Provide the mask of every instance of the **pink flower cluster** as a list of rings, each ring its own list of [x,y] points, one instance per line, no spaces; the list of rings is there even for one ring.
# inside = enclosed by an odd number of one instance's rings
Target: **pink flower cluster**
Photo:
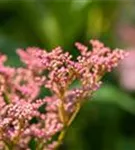
[[[104,46],[103,44],[96,40],[91,40],[90,42],[92,45],[92,50],[87,50],[89,48],[79,43],[75,44],[80,53],[76,60],[73,60],[71,55],[67,52],[64,52],[61,47],[57,47],[50,52],[45,51],[38,48],[27,48],[26,51],[21,49],[17,50],[18,56],[19,54],[21,60],[25,65],[24,67],[14,68],[3,65],[6,60],[6,55],[0,55],[0,149],[3,149],[7,147],[11,150],[20,150],[22,149],[29,150],[29,142],[33,139],[38,143],[36,150],[53,150],[57,148],[61,143],[62,135],[64,135],[64,132],[71,123],[80,107],[87,98],[87,97],[91,96],[94,91],[98,89],[101,84],[101,78],[106,72],[110,72],[113,68],[117,66],[118,62],[126,56],[126,53],[124,51],[117,49],[115,51],[111,51],[110,48]],[[44,95],[44,99],[40,97],[41,89],[43,88],[47,88],[51,91],[51,96]],[[74,88],[73,89],[72,84],[76,81],[80,83],[78,87]],[[58,140],[55,141],[53,140],[56,135],[58,136]]]

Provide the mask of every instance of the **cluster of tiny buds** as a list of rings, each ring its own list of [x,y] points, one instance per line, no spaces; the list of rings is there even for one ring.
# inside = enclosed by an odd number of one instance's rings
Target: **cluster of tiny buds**
[[[122,50],[117,49],[113,51],[102,43],[97,40],[91,40],[92,50],[91,50],[86,46],[80,43],[74,43],[80,53],[80,57],[79,55],[74,61],[71,56],[68,52],[64,52],[61,47],[58,47],[49,52],[40,49],[35,47],[25,49],[27,50],[18,49],[17,53],[20,57],[21,61],[24,63],[24,67],[14,68],[9,66],[5,66],[5,62],[7,58],[5,55],[0,54],[0,149],[2,150],[7,148],[10,149],[19,150],[23,149],[30,150],[29,143],[33,140],[38,144],[36,149],[45,150],[54,150],[58,148],[62,141],[65,131],[74,119],[81,106],[86,100],[89,97],[100,87],[101,83],[101,79],[106,72],[110,72],[113,68],[117,66],[120,60],[124,58],[128,54]],[[50,89],[50,96],[42,95],[46,93],[46,89]],[[55,135],[57,136],[57,140],[53,141]],[[74,89],[74,82],[78,85]]]

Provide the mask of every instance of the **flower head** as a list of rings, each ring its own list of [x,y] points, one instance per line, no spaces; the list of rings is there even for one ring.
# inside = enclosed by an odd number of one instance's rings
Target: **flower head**
[[[75,44],[80,53],[76,60],[73,60],[71,55],[67,52],[64,52],[62,48],[58,47],[54,49],[50,52],[45,51],[38,48],[28,48],[25,50],[19,49],[17,52],[21,60],[25,65],[24,67],[14,68],[3,65],[6,60],[6,55],[0,55],[0,146],[13,146],[18,149],[24,148],[25,149],[29,149],[28,146],[31,139],[34,138],[38,142],[42,149],[48,150],[52,150],[56,148],[61,142],[61,138],[58,137],[58,141],[53,141],[53,137],[57,135],[61,137],[65,131],[66,128],[70,125],[80,108],[84,101],[96,91],[100,87],[101,83],[101,79],[106,72],[110,72],[113,68],[117,66],[119,61],[127,55],[124,51],[117,49],[113,51],[109,48],[104,46],[104,44],[96,40],[91,40],[90,42],[92,45],[92,50],[88,50],[88,47],[78,42]],[[45,87],[49,89],[52,95],[50,96],[44,96],[44,98],[40,98],[41,89]],[[78,87],[72,88],[74,81],[80,83]]]

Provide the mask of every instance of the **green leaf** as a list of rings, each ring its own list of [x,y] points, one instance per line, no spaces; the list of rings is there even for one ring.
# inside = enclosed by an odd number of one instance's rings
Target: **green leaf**
[[[118,105],[119,105],[119,107],[133,114],[135,114],[135,101],[131,96],[124,92],[112,85],[107,84],[105,85],[95,93],[93,97],[93,101],[100,102],[114,103]]]

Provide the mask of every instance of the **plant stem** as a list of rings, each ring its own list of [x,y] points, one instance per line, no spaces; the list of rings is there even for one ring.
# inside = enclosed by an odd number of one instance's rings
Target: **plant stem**
[[[57,142],[58,142],[55,148],[55,150],[57,150],[62,143],[63,140],[68,129],[68,128],[71,124],[77,115],[80,109],[81,104],[78,102],[76,106],[76,110],[75,111],[72,115],[69,120],[66,124],[65,127],[61,132],[58,138]]]
[[[57,145],[55,146],[55,150],[57,150],[62,143],[63,140],[67,131],[67,128],[63,129],[59,136],[57,141]]]
[[[6,104],[10,104],[10,99],[9,101],[8,93],[4,92],[6,93],[3,93],[4,100]]]
[[[67,124],[67,126],[70,126],[73,121],[77,115],[80,109],[81,104],[78,102],[76,108],[75,112],[73,114],[70,118]]]

